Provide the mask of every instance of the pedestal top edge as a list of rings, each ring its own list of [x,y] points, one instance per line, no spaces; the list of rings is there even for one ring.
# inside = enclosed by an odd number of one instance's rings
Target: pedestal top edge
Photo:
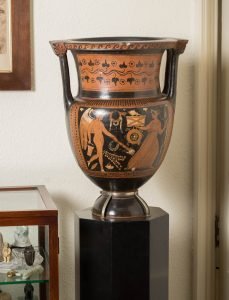
[[[157,219],[164,216],[169,216],[167,215],[169,214],[159,207],[149,207],[150,209],[150,216],[145,218],[124,218],[108,219],[96,218],[96,217],[92,215],[92,208],[88,208],[81,210],[76,211],[75,214],[76,218],[81,220],[96,221],[101,222],[99,221],[106,222],[116,222],[114,223],[121,222],[139,222],[150,221],[154,219]]]

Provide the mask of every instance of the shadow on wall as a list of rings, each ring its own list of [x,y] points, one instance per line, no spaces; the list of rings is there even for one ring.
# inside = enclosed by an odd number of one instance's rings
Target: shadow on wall
[[[170,287],[169,294],[171,299],[187,299],[186,291],[190,289],[189,283],[192,279],[192,231],[193,209],[193,177],[195,141],[196,141],[194,134],[196,117],[195,112],[195,105],[197,97],[198,82],[197,71],[198,66],[196,60],[188,60],[185,64],[181,57],[178,72],[177,97],[176,110],[175,115],[173,132],[170,145],[165,160],[162,165],[157,183],[157,190],[162,191],[161,197],[162,203],[157,203],[162,208],[169,212],[170,216]],[[183,289],[179,289],[180,281],[180,275],[173,270],[179,267],[179,274],[183,274]]]
[[[168,199],[171,199],[171,191],[174,199],[182,197],[184,193],[190,197],[192,196],[193,184],[193,166],[194,138],[193,134],[194,118],[194,108],[197,88],[196,63],[195,61],[191,61],[185,64],[182,62],[179,63],[178,72],[177,95],[175,116],[174,117],[174,127],[169,148],[161,167],[159,169],[161,173],[160,176],[164,179],[157,182],[166,195],[166,191],[168,188]]]

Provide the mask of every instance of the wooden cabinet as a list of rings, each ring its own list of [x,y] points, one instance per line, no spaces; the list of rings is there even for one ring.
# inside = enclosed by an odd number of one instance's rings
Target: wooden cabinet
[[[4,291],[11,294],[13,300],[25,299],[24,291],[25,287],[34,289],[34,297],[30,299],[53,300],[59,300],[59,294],[58,256],[59,251],[58,228],[58,212],[56,207],[48,192],[44,186],[32,186],[30,187],[14,187],[0,188],[0,231],[3,237],[3,241],[8,243],[11,250],[11,261],[7,264],[0,261],[0,290]],[[40,274],[35,274],[26,279],[19,275],[32,267],[26,265],[22,258],[21,265],[19,260],[14,260],[15,233],[19,227],[28,228],[29,234],[29,239],[32,245],[40,257],[43,257],[41,265],[44,271]],[[7,277],[7,272],[12,269],[20,276]],[[24,249],[19,250],[23,252]]]

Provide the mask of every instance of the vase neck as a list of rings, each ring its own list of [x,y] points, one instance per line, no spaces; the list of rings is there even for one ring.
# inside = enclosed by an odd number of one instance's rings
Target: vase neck
[[[79,96],[81,97],[109,99],[110,98],[126,98],[153,97],[158,98],[161,94],[159,76],[161,61],[163,50],[158,50],[151,53],[144,53],[139,52],[135,53],[126,51],[120,51],[119,53],[101,52],[92,53],[88,52],[79,53],[72,51],[77,66],[79,82]]]

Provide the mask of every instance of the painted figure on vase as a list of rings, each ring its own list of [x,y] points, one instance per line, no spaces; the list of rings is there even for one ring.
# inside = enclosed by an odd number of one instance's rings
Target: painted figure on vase
[[[79,114],[79,123],[82,152],[87,168],[92,171],[109,172],[125,171],[124,172],[139,170],[139,171],[150,170],[157,161],[160,161],[160,155],[163,151],[164,145],[166,145],[169,136],[167,128],[168,121],[171,117],[172,112],[171,107],[164,105],[155,105],[150,107],[140,108],[121,109],[117,110],[107,109],[106,110],[87,108],[82,108]]]
[[[128,169],[134,170],[135,169],[146,169],[150,167],[156,159],[158,155],[160,150],[160,146],[158,136],[162,134],[166,128],[166,126],[162,127],[161,122],[157,116],[161,113],[157,111],[152,111],[152,120],[147,126],[137,127],[138,128],[143,131],[147,131],[147,135],[140,148],[136,153],[129,161],[128,165]]]
[[[81,139],[84,151],[88,148],[88,155],[92,154],[91,147],[93,148],[95,145],[96,152],[95,154],[91,156],[91,157],[87,162],[89,168],[93,161],[99,160],[100,169],[103,173],[104,171],[104,159],[103,161],[104,147],[105,137],[107,137],[112,140],[126,150],[129,154],[134,154],[134,150],[126,146],[116,138],[113,134],[108,131],[104,125],[103,121],[103,113],[101,110],[97,110],[99,111],[94,112],[95,118],[88,123],[86,123],[84,118],[80,125]],[[92,117],[92,110],[90,114]],[[93,144],[92,141],[92,135],[93,137]]]

